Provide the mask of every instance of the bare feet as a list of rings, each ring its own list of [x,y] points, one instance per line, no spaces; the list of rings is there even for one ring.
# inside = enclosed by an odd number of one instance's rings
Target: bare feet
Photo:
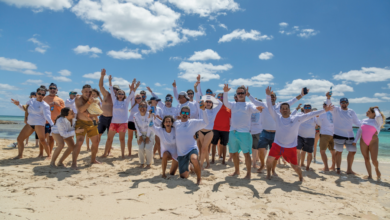
[[[107,158],[109,156],[106,154],[104,154],[100,157],[103,158]]]
[[[304,181],[303,177],[299,177],[299,181],[304,182]]]
[[[22,159],[24,157],[17,155],[19,156],[17,156],[11,159],[14,159],[12,160]]]
[[[91,161],[91,164],[100,164],[102,163],[96,160],[93,161]]]
[[[247,173],[247,175],[243,178],[246,179],[251,179],[251,173]]]
[[[61,162],[57,164],[57,167],[60,168],[66,168],[66,166]]]
[[[88,153],[90,150],[91,152],[90,148],[87,148]]]
[[[55,164],[56,163],[50,163],[50,167],[54,168],[58,168],[57,167]]]
[[[200,178],[198,179],[197,180],[197,185],[202,185],[201,178]]]
[[[335,167],[332,167],[328,169],[331,171],[335,171],[336,170]]]
[[[210,164],[206,164],[208,165],[204,168],[206,169],[209,169],[210,168]]]
[[[75,164],[75,166],[72,165],[70,169],[74,170],[78,170],[78,168]]]
[[[144,164],[142,164],[138,167],[140,168],[144,168]]]
[[[268,173],[266,178],[269,180],[271,180],[271,175],[269,174]]]
[[[350,174],[355,175],[356,173],[351,170],[346,172],[348,174]]]
[[[301,164],[301,167],[305,167],[306,166],[303,162],[303,164]]]
[[[306,169],[306,171],[310,171],[310,167],[307,166]]]
[[[363,177],[363,179],[372,179],[372,176],[368,176],[370,175]]]
[[[255,164],[254,163],[252,167],[255,169],[258,169],[258,166]]]
[[[277,171],[272,171],[272,176],[277,176],[279,175],[275,172]]]
[[[341,170],[337,170],[337,174],[341,174]]]
[[[146,169],[150,169],[151,167],[151,165],[147,165],[145,168]]]
[[[125,159],[125,156],[123,154],[122,157],[121,155],[122,159]]]
[[[231,174],[228,175],[231,176],[239,176],[240,174],[240,172],[235,172]]]
[[[375,169],[377,176],[378,180],[382,179],[381,178],[381,173],[378,168],[375,168]]]
[[[324,172],[330,171],[331,170],[324,167],[324,168],[320,170]]]
[[[162,174],[162,178],[166,179],[167,178],[166,174]]]
[[[226,162],[224,161],[222,161],[222,165],[226,166]]]
[[[45,161],[50,160],[51,160],[51,156],[49,156],[45,158]]]
[[[214,164],[216,162],[213,160],[212,159],[211,164]]]

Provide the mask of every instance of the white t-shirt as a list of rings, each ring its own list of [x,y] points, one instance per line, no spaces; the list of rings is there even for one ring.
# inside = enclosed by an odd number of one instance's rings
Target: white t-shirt
[[[361,126],[361,123],[353,109],[343,110],[342,111],[341,107],[337,107],[335,106],[332,112],[333,116],[334,124],[334,134],[343,137],[350,138],[354,137],[353,128],[353,124],[354,124],[359,127]],[[327,103],[328,105],[331,104],[329,99],[328,98]]]
[[[265,108],[262,110],[261,119],[261,123],[264,130],[276,130],[276,126],[275,122],[272,118],[268,109],[267,104],[268,103],[264,103],[257,100],[254,97],[250,96],[249,97],[250,101],[256,105],[254,106],[261,106]],[[280,105],[283,103],[287,103],[291,106],[299,100],[295,98],[294,98],[290,100],[285,102],[275,103],[275,105],[273,105],[273,107],[276,111],[276,112],[280,113]]]
[[[177,155],[176,136],[176,132],[174,127],[172,127],[172,129],[170,133],[166,132],[165,128],[163,128],[155,125],[159,123],[156,119],[155,122],[153,126],[149,128],[160,138],[161,148],[161,152],[160,156],[162,157],[164,153],[164,152],[168,151],[171,155],[173,159],[177,161]]]
[[[221,108],[223,104],[224,103],[220,102],[217,98],[217,100],[219,104],[218,106],[212,109],[205,109],[206,113],[207,113],[209,122],[207,126],[203,129],[212,130],[213,130],[214,124],[214,123],[216,116]],[[197,101],[199,104],[200,100],[199,93],[197,93],[196,96]],[[201,111],[200,106],[198,103],[198,109],[199,113]],[[199,115],[199,119],[201,119],[204,117],[201,115]]]
[[[261,121],[261,114],[260,112],[258,113],[252,113],[251,118],[251,124],[250,133],[253,134],[259,134],[261,133],[263,129]]]
[[[250,132],[251,126],[251,119],[252,113],[259,113],[259,112],[254,104],[249,102],[229,102],[228,99],[228,93],[224,92],[223,100],[226,107],[230,109],[231,109],[231,130],[235,130],[238,132]]]
[[[127,123],[128,119],[128,109],[130,101],[134,95],[134,92],[131,92],[131,94],[127,96],[125,100],[123,101],[118,101],[113,90],[113,88],[114,87],[110,86],[110,93],[113,103],[113,115],[111,123]]]
[[[302,137],[303,138],[315,138],[315,132],[316,134],[315,128],[318,123],[317,122],[317,117],[314,117],[302,123],[299,128],[298,136]],[[292,114],[291,112],[291,115],[297,115],[304,114],[306,113],[299,112],[298,114],[296,110],[294,110]]]
[[[332,136],[334,135],[334,131],[333,116],[331,112],[329,111],[330,112],[326,112],[326,114],[323,114],[318,117],[317,122],[320,127],[320,134],[324,135],[328,135]]]
[[[198,119],[199,117],[199,115],[198,106],[200,104],[195,101],[197,100],[191,101],[188,100],[186,103],[182,104],[181,105],[178,99],[179,95],[178,94],[177,89],[175,86],[173,89],[174,93],[174,97],[177,101],[179,103],[176,108],[177,109],[176,113],[177,112],[176,116],[180,115],[181,108],[185,106],[189,106],[190,108],[190,119]]]
[[[77,114],[77,109],[75,105],[75,102],[76,98],[72,99],[66,99],[65,103],[65,107],[68,107],[73,110],[74,113]]]
[[[57,119],[56,123],[52,128],[52,130],[51,130],[53,134],[59,134],[65,139],[69,137],[71,137],[75,135],[75,128],[76,120],[74,117],[72,120],[72,125],[69,120],[63,117]]]
[[[27,123],[30,125],[36,125],[45,126],[47,120],[51,126],[55,125],[51,119],[51,115],[50,106],[45,102],[43,101],[39,102],[34,98],[29,100],[26,104],[28,105],[28,112]]]
[[[366,118],[361,121],[361,126],[362,126],[365,125],[373,126],[377,131],[378,135],[379,135],[381,127],[383,123],[383,118],[378,109],[376,108],[374,109],[375,113],[375,119]],[[358,131],[357,132],[356,139],[355,137],[354,143],[355,143],[360,139],[362,134],[362,130],[361,127],[360,127]]]
[[[159,101],[157,104],[158,106],[162,111],[161,115],[158,115],[162,118],[164,118],[166,116],[170,116],[174,117],[178,115],[176,107],[171,106],[170,108],[169,108],[162,103],[162,101]],[[156,94],[152,92],[152,96],[157,98],[157,99],[159,98]]]
[[[198,149],[196,141],[193,137],[195,133],[196,132],[206,127],[209,122],[207,114],[205,111],[201,111],[203,114],[202,119],[190,119],[186,122],[181,122],[181,120],[179,120],[175,121],[174,125],[176,133],[176,138],[177,152],[178,156],[183,156],[187,154],[192,150],[194,149]]]
[[[271,96],[267,95],[267,100],[266,98],[267,103],[270,114],[276,123],[276,130],[274,142],[280,146],[286,148],[292,148],[297,146],[297,140],[299,128],[302,123],[318,115],[325,113],[325,110],[321,110],[308,113],[307,114],[291,115],[287,118],[285,118],[278,112],[272,107]]]

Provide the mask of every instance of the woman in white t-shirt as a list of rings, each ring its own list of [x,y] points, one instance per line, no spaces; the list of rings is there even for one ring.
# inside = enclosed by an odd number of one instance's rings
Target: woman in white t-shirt
[[[134,115],[139,112],[138,105],[139,107],[139,104],[142,100],[142,98],[140,94],[136,94],[131,100],[131,107],[129,111],[130,113],[128,120],[128,139],[127,143],[129,155],[128,153],[129,158],[131,155],[132,147],[132,143],[134,135],[134,131],[136,131],[136,128],[134,122]],[[133,91],[135,93],[140,84],[138,81]],[[135,79],[133,82],[135,83]]]

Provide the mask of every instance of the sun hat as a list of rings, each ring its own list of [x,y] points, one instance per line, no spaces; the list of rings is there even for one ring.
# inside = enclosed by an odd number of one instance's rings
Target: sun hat
[[[202,96],[202,97],[201,101],[205,101],[203,102],[206,103],[206,101],[210,101],[213,102],[213,108],[215,108],[219,105],[219,101],[214,97],[210,95],[205,95],[207,96]]]

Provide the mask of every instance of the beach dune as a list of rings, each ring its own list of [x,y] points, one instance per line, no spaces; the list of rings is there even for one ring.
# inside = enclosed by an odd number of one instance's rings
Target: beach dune
[[[101,165],[89,165],[90,153],[83,147],[78,163],[80,168],[77,172],[69,169],[50,168],[48,161],[37,158],[38,149],[34,147],[26,147],[23,160],[11,160],[17,153],[17,149],[6,147],[13,141],[0,139],[0,173],[1,177],[0,198],[0,219],[358,219],[390,219],[390,185],[388,173],[382,177],[382,181],[363,179],[363,174],[355,175],[338,175],[334,172],[324,174],[319,172],[321,164],[313,164],[314,171],[304,171],[305,182],[300,183],[294,171],[288,165],[280,165],[277,169],[279,176],[267,181],[264,174],[258,174],[253,171],[251,180],[243,180],[245,173],[245,165],[241,164],[241,177],[227,177],[233,170],[233,163],[223,166],[219,161],[202,173],[203,185],[196,186],[196,176],[192,175],[189,179],[180,179],[177,174],[166,179],[161,178],[161,160],[155,160],[151,170],[139,169],[137,156],[125,160],[119,159],[120,149],[113,150],[113,156],[101,160]],[[388,170],[388,166],[383,165],[381,170]],[[70,157],[65,162],[69,167]]]

